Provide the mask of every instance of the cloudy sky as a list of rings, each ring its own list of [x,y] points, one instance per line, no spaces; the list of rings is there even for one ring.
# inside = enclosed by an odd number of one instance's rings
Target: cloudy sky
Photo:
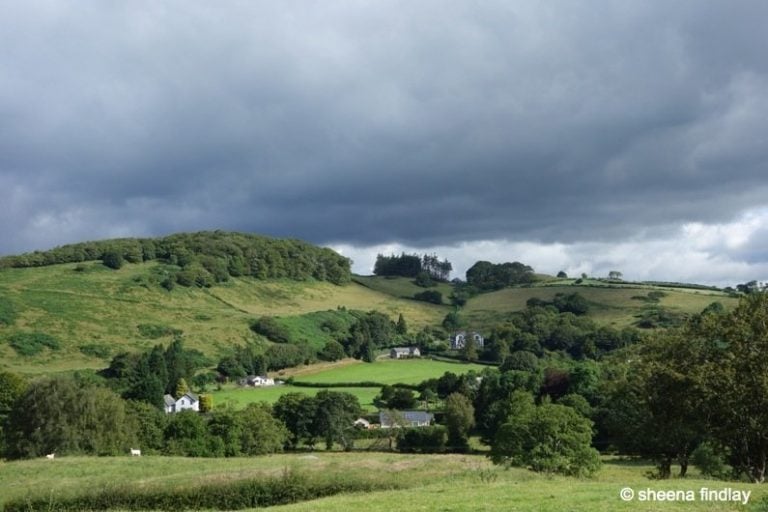
[[[476,260],[521,261],[542,272],[600,275],[619,269],[626,278],[689,281],[727,285],[768,277],[768,68],[767,3],[763,1],[429,1],[152,1],[147,2],[54,1],[1,2],[0,33],[0,254],[10,254],[90,239],[157,235],[205,229],[237,230],[304,239],[336,248],[354,259],[356,272],[368,273],[377,252],[433,251],[452,260],[459,275]]]

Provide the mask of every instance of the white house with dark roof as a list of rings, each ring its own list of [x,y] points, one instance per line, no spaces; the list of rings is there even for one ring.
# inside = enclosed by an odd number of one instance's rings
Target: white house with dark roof
[[[454,334],[451,338],[451,350],[459,350],[463,349],[466,345],[467,339],[473,339],[476,347],[479,348],[484,348],[484,339],[482,335],[477,332],[473,332],[461,331]]]
[[[381,428],[419,427],[426,427],[430,425],[435,415],[422,411],[379,411],[379,421]]]
[[[168,394],[164,395],[164,399],[165,411],[167,414],[180,412],[184,410],[190,410],[199,412],[199,400],[198,396],[192,393],[186,393],[176,400],[173,396]]]
[[[418,347],[396,347],[391,349],[390,354],[390,358],[395,359],[418,357],[422,356]]]

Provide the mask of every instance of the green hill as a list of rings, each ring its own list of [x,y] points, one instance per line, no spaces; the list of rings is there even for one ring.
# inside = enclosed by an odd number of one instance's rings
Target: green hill
[[[213,359],[232,346],[255,338],[248,325],[260,315],[290,316],[345,307],[350,309],[379,310],[396,319],[401,312],[413,327],[438,324],[448,308],[397,298],[353,283],[338,285],[312,279],[301,281],[282,279],[259,280],[252,277],[233,277],[212,287],[175,287],[170,291],[154,283],[149,279],[165,264],[155,261],[123,265],[119,270],[110,269],[99,261],[28,268],[5,268],[0,271],[0,367],[31,374],[86,368],[102,368],[113,354],[126,350],[145,350],[160,342],[167,344],[175,333],[182,332],[186,347],[198,349]],[[312,336],[312,322],[297,321],[298,328],[307,323],[307,336]],[[51,337],[55,342],[45,343]]]
[[[724,292],[703,286],[668,283],[639,283],[590,279],[580,280],[555,278],[539,274],[534,284],[512,287],[481,293],[469,299],[461,310],[461,314],[471,328],[485,330],[490,325],[504,321],[510,313],[525,310],[528,299],[552,300],[556,295],[577,293],[585,298],[589,306],[588,316],[600,324],[621,327],[636,325],[644,318],[660,313],[678,317],[698,313],[714,302],[720,302],[727,309],[735,306],[739,300]],[[400,298],[408,298],[425,289],[415,285],[412,279],[399,277],[355,276],[351,279],[371,289]],[[449,303],[452,286],[448,283],[440,283],[436,289],[443,294],[444,302]]]
[[[449,306],[452,284],[440,283],[428,289],[442,293],[444,306],[412,299],[414,295],[426,290],[405,277],[351,276],[348,260],[331,251],[293,240],[279,240],[237,233],[203,232],[152,239],[125,239],[75,244],[43,252],[0,258],[0,368],[31,374],[87,368],[102,368],[117,352],[145,350],[158,343],[168,343],[174,335],[182,334],[188,348],[197,349],[214,361],[233,346],[261,339],[248,327],[259,316],[278,316],[295,341],[306,342],[319,350],[330,337],[324,325],[338,308],[363,311],[378,310],[394,320],[402,313],[412,331],[428,326],[437,327],[453,308]],[[482,293],[471,298],[459,312],[469,327],[485,331],[514,312],[524,309],[529,298],[550,301],[559,293],[579,293],[589,304],[588,316],[600,324],[622,327],[645,322],[651,325],[664,325],[665,319],[696,313],[717,300],[729,309],[737,300],[722,292],[702,287],[675,287],[670,285],[559,279],[538,276],[534,284]],[[109,258],[119,254],[118,265]]]

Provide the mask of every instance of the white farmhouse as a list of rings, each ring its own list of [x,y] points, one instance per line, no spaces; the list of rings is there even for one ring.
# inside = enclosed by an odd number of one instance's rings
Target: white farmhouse
[[[190,410],[199,412],[199,400],[198,396],[192,393],[187,393],[176,399],[172,396],[168,394],[164,395],[165,413],[176,413],[185,410]]]

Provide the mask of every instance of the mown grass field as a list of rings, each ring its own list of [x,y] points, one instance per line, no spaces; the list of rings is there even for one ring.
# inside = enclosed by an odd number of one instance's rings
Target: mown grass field
[[[88,489],[133,486],[141,488],[194,486],[203,484],[279,475],[287,469],[300,472],[374,479],[395,483],[407,489],[342,495],[273,508],[277,511],[316,511],[363,510],[375,512],[398,510],[434,511],[598,511],[703,511],[765,510],[761,502],[768,494],[768,486],[701,479],[694,470],[689,478],[665,481],[649,480],[645,475],[652,467],[646,463],[606,459],[598,475],[588,479],[543,475],[517,468],[508,469],[492,466],[485,457],[477,455],[409,455],[359,452],[347,453],[317,452],[249,458],[211,459],[164,457],[63,457],[51,461],[43,459],[0,463],[0,504],[32,494],[53,497],[81,492]],[[752,491],[748,505],[699,501],[699,490],[703,487],[719,490],[729,488]],[[696,502],[638,502],[638,492],[649,489],[656,492],[664,490],[690,490],[695,492]],[[624,487],[632,488],[637,498],[624,502],[618,495]]]
[[[380,359],[373,363],[358,362],[314,373],[306,372],[299,376],[294,377],[294,381],[330,384],[339,383],[351,383],[367,381],[378,382],[384,384],[417,384],[430,378],[436,378],[447,372],[458,374],[466,373],[471,370],[480,371],[486,367],[481,365],[460,363],[453,363],[423,359],[408,359],[402,360]]]
[[[0,272],[0,296],[11,305],[16,317],[12,326],[0,325],[0,368],[30,374],[36,374],[87,368],[103,368],[112,355],[124,350],[145,350],[158,343],[168,343],[172,337],[148,338],[139,332],[138,324],[151,324],[182,330],[186,345],[215,358],[228,348],[252,338],[249,322],[260,315],[292,315],[345,307],[349,309],[380,310],[396,319],[401,312],[413,328],[439,323],[445,313],[437,306],[397,298],[353,283],[346,286],[336,286],[325,282],[261,281],[250,279],[233,279],[227,283],[207,289],[177,287],[170,292],[156,285],[146,285],[146,278],[157,263],[127,264],[117,271],[106,268],[100,262],[88,262],[85,271],[75,271],[76,264],[66,264],[24,269],[5,269]],[[61,343],[60,351],[45,350],[32,357],[19,356],[7,343],[13,333],[33,331],[54,335]],[[79,348],[86,345],[96,346],[108,354],[105,358],[83,354]]]
[[[473,364],[453,363],[423,359],[397,360],[380,359],[373,363],[366,363],[356,360],[348,359],[336,364],[301,367],[293,376],[295,381],[326,384],[353,383],[367,381],[385,384],[416,384],[431,378],[437,378],[447,371],[458,375],[471,371],[481,371],[485,366]],[[377,409],[373,404],[373,400],[380,391],[380,387],[311,387],[284,385],[260,388],[246,388],[231,384],[211,392],[215,406],[229,402],[236,408],[243,408],[249,403],[262,401],[272,403],[276,401],[284,394],[294,392],[303,393],[313,396],[323,389],[350,393],[356,396],[365,410],[374,413]]]
[[[261,402],[274,403],[283,395],[287,393],[301,393],[313,396],[323,390],[336,391],[349,393],[357,397],[363,409],[369,412],[374,412],[378,409],[373,404],[374,397],[379,394],[381,388],[369,387],[314,388],[307,387],[286,385],[258,388],[251,387],[247,388],[233,385],[228,385],[219,390],[211,392],[214,406],[230,403],[237,409],[243,408],[250,403]]]

